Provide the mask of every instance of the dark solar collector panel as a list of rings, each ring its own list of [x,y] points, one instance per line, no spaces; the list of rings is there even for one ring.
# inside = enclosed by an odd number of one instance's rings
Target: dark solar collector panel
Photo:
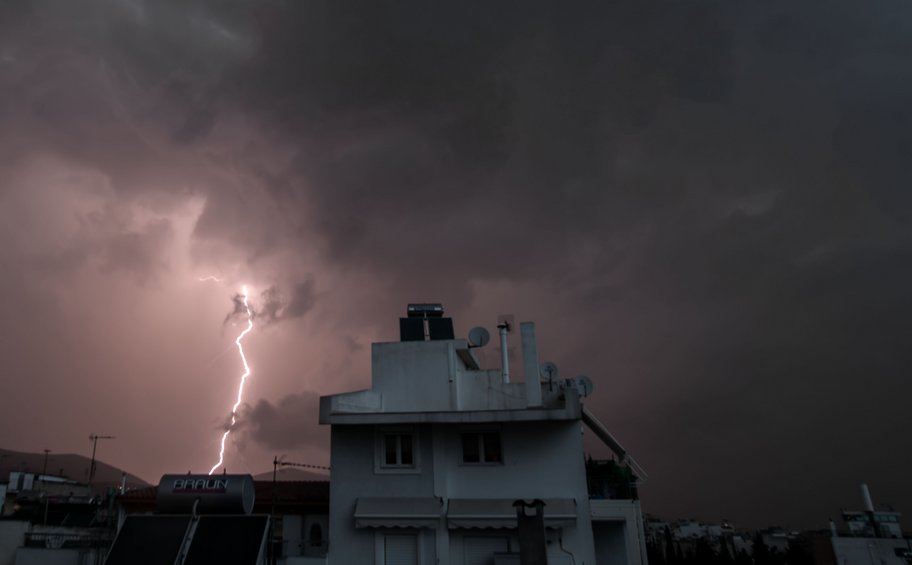
[[[424,318],[400,318],[400,341],[425,341],[425,335]]]
[[[190,516],[158,516],[132,515],[127,517],[105,561],[106,565],[173,565],[177,558],[183,541],[191,520]]]
[[[184,565],[256,565],[260,552],[265,546],[268,522],[268,516],[204,516],[199,519]]]
[[[428,318],[428,322],[429,340],[450,340],[454,339],[454,327],[452,318]]]

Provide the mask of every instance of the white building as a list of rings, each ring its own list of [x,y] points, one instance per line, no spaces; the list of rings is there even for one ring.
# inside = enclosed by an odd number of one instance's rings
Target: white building
[[[589,499],[582,440],[583,421],[623,459],[627,455],[594,416],[583,408],[574,382],[541,382],[533,323],[520,324],[525,382],[510,382],[509,368],[482,369],[467,341],[453,338],[452,325],[438,305],[417,305],[400,323],[403,341],[372,345],[372,389],[321,397],[320,423],[332,425],[329,545],[328,563],[479,565],[519,564],[520,552],[545,552],[549,564],[589,565],[611,563],[646,564],[639,500]],[[528,528],[518,528],[515,501],[543,500],[544,542],[527,536]]]
[[[903,565],[912,562],[912,548],[908,539],[904,539],[900,522],[901,513],[893,511],[876,511],[867,484],[861,484],[861,491],[865,507],[865,511],[843,511],[843,518],[848,527],[848,535],[838,535],[835,525],[831,522],[832,536],[830,542],[833,560],[840,565]]]

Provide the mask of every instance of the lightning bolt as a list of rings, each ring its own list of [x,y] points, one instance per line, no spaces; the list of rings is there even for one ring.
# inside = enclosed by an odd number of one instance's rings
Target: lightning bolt
[[[242,290],[243,304],[245,308],[247,317],[247,327],[236,337],[235,342],[244,368],[244,372],[241,376],[237,395],[237,399],[232,408],[230,424],[221,437],[219,456],[218,462],[212,467],[208,474],[211,475],[223,464],[226,439],[236,423],[236,415],[238,407],[242,401],[244,385],[251,372],[243,349],[242,342],[243,338],[253,329],[253,315],[248,302],[248,291],[246,286],[242,286]]]
[[[215,276],[209,275],[211,276],[202,277],[198,277],[198,281],[200,282],[204,282],[211,281],[220,283],[224,281],[221,279]]]

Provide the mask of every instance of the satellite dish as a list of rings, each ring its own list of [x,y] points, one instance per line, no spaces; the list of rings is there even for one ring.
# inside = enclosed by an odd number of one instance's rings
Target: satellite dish
[[[468,335],[468,340],[470,347],[484,347],[490,340],[490,333],[483,327],[478,326],[471,329]]]
[[[590,395],[593,390],[593,385],[592,381],[588,376],[584,375],[579,375],[574,379],[574,383],[575,387],[578,392],[580,397],[586,397]]]
[[[559,374],[558,368],[555,363],[551,362],[543,362],[539,368],[539,372],[541,377],[548,380],[549,382],[558,378]]]

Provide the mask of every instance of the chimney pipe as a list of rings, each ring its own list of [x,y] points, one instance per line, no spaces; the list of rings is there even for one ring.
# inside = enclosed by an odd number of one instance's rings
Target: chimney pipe
[[[502,371],[502,379],[505,384],[510,382],[509,375],[509,365],[507,339],[507,334],[510,330],[510,325],[508,321],[503,321],[496,326],[499,330],[501,351]]]
[[[535,331],[534,323],[530,322],[522,322],[520,325],[524,367],[524,377],[527,403],[527,407],[542,406],[542,396]]]
[[[870,492],[866,483],[862,483],[861,486],[862,495],[864,499],[865,509],[867,515],[874,533],[874,537],[879,538],[883,537],[881,534],[880,527],[876,519],[874,508]]]
[[[866,512],[874,512],[874,508],[868,485],[865,483],[860,484]]]

